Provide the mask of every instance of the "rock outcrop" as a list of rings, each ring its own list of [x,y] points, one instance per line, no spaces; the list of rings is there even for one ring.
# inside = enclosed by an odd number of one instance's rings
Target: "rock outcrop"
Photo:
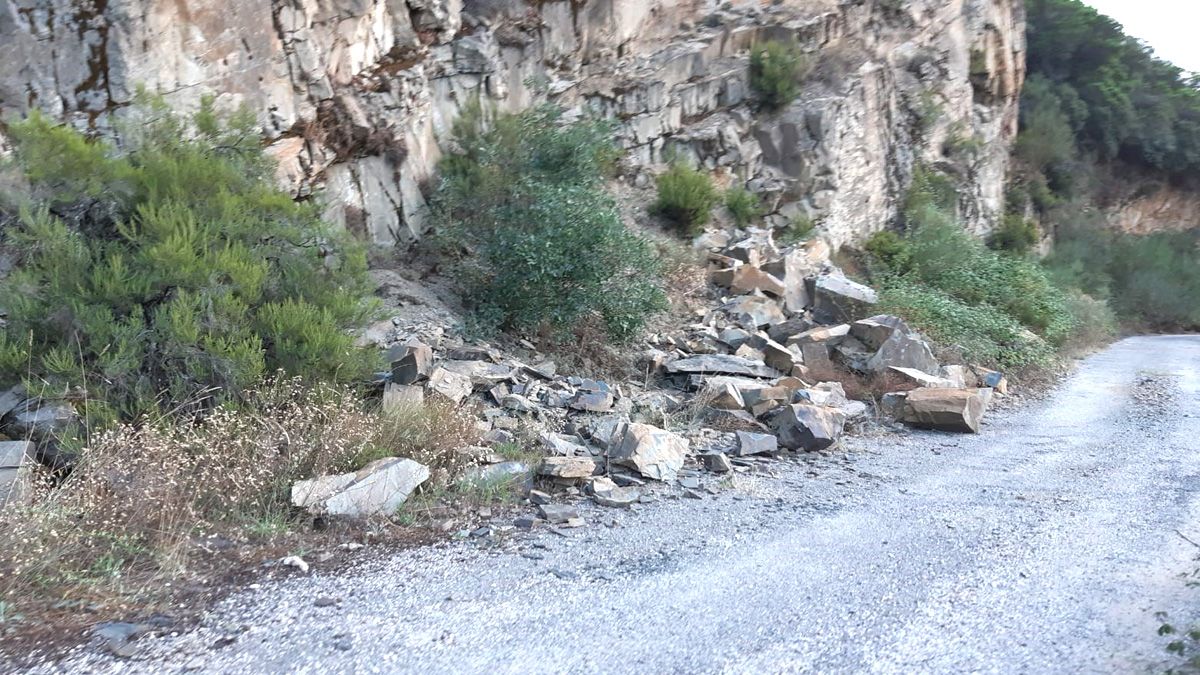
[[[640,185],[674,153],[765,195],[775,225],[800,215],[818,220],[834,247],[860,239],[891,222],[916,162],[942,163],[958,174],[964,187],[959,210],[974,230],[985,231],[1001,211],[1009,142],[1016,132],[1017,100],[1023,77],[1024,6],[1020,0],[786,0],[782,2],[691,0],[314,0],[215,2],[19,0],[0,6],[0,64],[0,113],[10,118],[36,108],[81,127],[110,132],[143,85],[180,109],[194,108],[203,95],[216,95],[218,106],[246,106],[257,115],[269,151],[280,162],[279,179],[298,197],[323,189],[331,218],[383,245],[410,242],[426,231],[425,198],[442,145],[461,110],[477,96],[500,110],[518,110],[548,99],[579,113],[596,113],[620,119],[620,140],[629,152],[624,176]],[[798,101],[776,114],[760,114],[752,105],[746,66],[751,45],[773,38],[795,40],[817,64]]]

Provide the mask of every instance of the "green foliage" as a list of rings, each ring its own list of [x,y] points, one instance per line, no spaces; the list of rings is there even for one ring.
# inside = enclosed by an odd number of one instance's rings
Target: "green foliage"
[[[1028,253],[1040,239],[1040,233],[1035,221],[1027,219],[1017,214],[1010,214],[1003,216],[1000,226],[993,233],[988,241],[989,246],[995,249],[1020,254]]]
[[[953,193],[947,190],[948,179],[920,167],[906,203],[907,234],[903,239],[891,233],[877,233],[867,244],[883,294],[883,304],[944,343],[958,345],[966,357],[1007,367],[1044,363],[1058,346],[1064,343],[1075,326],[1066,295],[1035,261],[994,251],[962,229],[952,214]]]
[[[1200,168],[1200,92],[1181,69],[1155,57],[1147,45],[1123,33],[1120,25],[1078,0],[1031,0],[1027,3],[1028,47],[1027,67],[1033,87],[1026,87],[1022,107],[1023,125],[1028,129],[1034,123],[1054,126],[1055,142],[1043,148],[1052,154],[1061,151],[1062,122],[1065,118],[1074,133],[1075,145],[1106,160],[1119,158],[1129,163],[1182,175]],[[1057,100],[1057,112],[1043,106],[1050,94]],[[1039,116],[1052,116],[1054,120],[1035,120]],[[1035,142],[1029,141],[1027,150],[1037,149]]]
[[[1045,262],[1057,280],[1079,288],[1090,296],[1108,300],[1124,319],[1133,324],[1173,330],[1200,328],[1200,238],[1194,233],[1165,233],[1139,236],[1112,233],[1099,224],[1082,221],[1073,225],[1063,224],[1058,227],[1055,249]]]
[[[444,243],[460,255],[455,271],[474,309],[471,326],[479,330],[548,331],[561,337],[591,318],[600,319],[611,338],[628,339],[639,331],[648,315],[665,307],[665,297],[655,278],[660,267],[650,245],[625,228],[614,200],[603,190],[603,180],[617,158],[609,123],[589,120],[563,125],[560,110],[547,105],[515,115],[488,116],[476,103],[455,127],[455,138],[462,151],[442,161],[442,180],[434,201]]]
[[[952,294],[913,279],[902,277],[888,281],[881,290],[879,311],[901,316],[920,329],[939,344],[955,347],[966,357],[975,361],[1006,368],[1046,364],[1053,356],[1054,350],[1049,344],[1024,330],[1021,324],[1006,314],[990,306],[966,302]]]
[[[658,197],[655,209],[665,217],[672,221],[686,233],[690,235],[698,234],[710,220],[712,209],[721,199],[708,175],[679,162],[674,162],[669,169],[657,178]]]
[[[221,117],[207,101],[192,119],[177,118],[157,102],[145,102],[134,125],[125,134],[125,153],[106,142],[90,140],[35,113],[9,127],[15,144],[15,166],[26,178],[29,194],[8,194],[0,206],[0,216],[8,220],[8,242],[20,255],[17,267],[2,284],[9,318],[0,350],[0,367],[8,380],[30,375],[51,392],[81,388],[105,422],[134,417],[165,403],[193,403],[202,396],[217,400],[235,396],[275,368],[322,380],[350,381],[368,374],[373,361],[354,345],[348,329],[361,323],[372,310],[363,248],[322,224],[317,205],[296,203],[275,187],[251,122],[246,116]]]
[[[794,44],[775,41],[768,41],[752,49],[750,64],[750,86],[758,95],[764,107],[770,110],[778,110],[790,104],[799,94],[801,81],[811,72],[812,65],[810,59]]]
[[[736,186],[728,189],[724,196],[725,205],[739,227],[744,227],[762,215],[762,209],[760,200],[758,196],[742,187]]]
[[[894,270],[908,270],[911,266],[911,252],[907,241],[894,231],[888,230],[883,230],[873,234],[865,243],[864,248],[873,261],[887,269]]]
[[[779,238],[780,242],[786,245],[792,245],[808,239],[812,234],[816,226],[811,217],[805,214],[798,214],[792,217],[786,228],[780,233]]]
[[[945,109],[936,92],[930,89],[923,89],[920,94],[914,109],[917,136],[925,138],[945,113]]]

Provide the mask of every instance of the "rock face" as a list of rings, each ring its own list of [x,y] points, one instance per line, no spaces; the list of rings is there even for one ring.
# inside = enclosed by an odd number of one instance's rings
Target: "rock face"
[[[21,65],[0,70],[0,114],[17,116],[35,108],[83,128],[111,131],[140,86],[162,94],[175,109],[194,109],[202,95],[216,95],[219,107],[244,105],[256,115],[270,153],[279,160],[279,180],[299,197],[324,188],[330,218],[382,245],[412,241],[426,231],[426,188],[460,107],[477,93],[500,110],[518,110],[545,100],[618,118],[630,176],[657,170],[670,153],[717,171],[745,177],[751,190],[763,194],[777,226],[800,214],[819,219],[833,246],[862,239],[891,221],[917,161],[944,162],[943,148],[967,137],[978,150],[958,160],[966,184],[959,211],[972,228],[984,232],[1003,210],[1003,182],[1023,75],[1024,9],[1021,0],[961,0],[861,1],[809,0],[706,2],[695,0],[363,0],[343,2],[245,0],[241,2],[137,0],[89,3],[20,0],[0,5],[0,63]],[[749,46],[770,37],[795,40],[819,62],[799,100],[775,116],[754,114],[746,69]],[[779,292],[772,279],[761,279],[763,291]]]

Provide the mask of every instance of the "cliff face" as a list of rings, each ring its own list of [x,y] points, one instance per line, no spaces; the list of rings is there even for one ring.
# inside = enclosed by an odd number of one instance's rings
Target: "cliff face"
[[[959,208],[970,227],[984,233],[1002,209],[1009,145],[1016,133],[1017,101],[1023,79],[1024,21],[1022,0],[787,0],[783,2],[686,0],[202,0],[13,0],[0,9],[0,112],[10,116],[36,108],[80,126],[106,131],[140,86],[161,93],[178,109],[194,107],[202,94],[215,94],[222,105],[245,104],[258,114],[269,151],[280,160],[280,177],[299,197],[321,189],[333,217],[382,245],[409,242],[425,232],[424,197],[453,120],[474,95],[502,110],[517,110],[544,100],[621,120],[620,141],[629,149],[624,178],[643,186],[669,155],[689,157],[729,181],[743,179],[769,198],[777,222],[803,212],[821,223],[834,245],[856,241],[885,226],[894,216],[915,162],[937,163],[960,176],[965,187]],[[769,38],[794,38],[817,63],[798,101],[778,114],[759,113],[751,106],[747,67],[750,46]]]

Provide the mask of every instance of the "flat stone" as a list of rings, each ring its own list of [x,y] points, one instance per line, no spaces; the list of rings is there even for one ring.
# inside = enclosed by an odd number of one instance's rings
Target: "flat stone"
[[[869,350],[878,350],[888,338],[897,332],[906,335],[912,333],[907,325],[901,318],[891,315],[877,315],[854,322],[850,327],[850,333],[864,344]]]
[[[612,479],[602,477],[593,480],[592,487],[593,498],[597,504],[610,508],[627,508],[638,501],[641,495],[641,491],[634,487],[619,487]]]
[[[356,517],[392,514],[404,503],[412,492],[430,476],[429,468],[410,459],[393,457],[376,460],[357,472],[295,482],[291,489],[292,504],[316,514]]]
[[[545,457],[537,470],[540,475],[562,478],[571,478],[575,479],[588,477],[594,474],[596,470],[596,462],[590,457]]]
[[[428,390],[441,396],[457,404],[461,403],[472,392],[473,388],[470,378],[443,368],[436,368],[429,376],[429,380],[426,386]]]
[[[736,431],[737,444],[736,455],[741,456],[768,454],[775,454],[778,450],[778,440],[775,435],[742,431]]]
[[[853,320],[865,314],[878,300],[876,292],[869,287],[851,280],[839,274],[825,274],[817,277],[813,284],[813,314],[817,321],[824,323],[839,323]]]
[[[734,294],[746,294],[759,291],[779,297],[784,296],[786,288],[783,281],[753,265],[742,265],[732,272],[729,287]]]
[[[571,520],[579,517],[578,511],[574,506],[557,504],[545,504],[539,506],[538,510],[542,518],[551,524],[563,524],[567,523]]]
[[[901,376],[907,382],[920,387],[949,388],[959,388],[954,382],[945,378],[934,376],[917,369],[893,366],[888,370]]]
[[[784,322],[786,318],[778,302],[764,296],[746,295],[726,304],[723,308],[729,315],[731,319],[747,330],[752,330]]]
[[[25,441],[0,442],[0,507],[25,503],[30,495],[30,477],[35,448],[31,442]]]
[[[671,374],[719,374],[769,378],[777,377],[781,374],[770,368],[766,364],[730,355],[721,355],[711,354],[695,356],[670,362],[666,366],[666,373]]]
[[[386,414],[402,410],[417,408],[424,404],[424,389],[418,386],[389,383],[385,386],[382,398],[381,407]]]
[[[934,356],[928,343],[914,335],[909,335],[897,331],[887,338],[875,354],[868,359],[866,367],[869,372],[881,372],[893,367],[899,367],[917,370],[937,378],[940,371],[940,364]]]
[[[609,392],[587,391],[581,391],[570,401],[569,406],[571,409],[590,412],[607,412],[611,410],[613,405],[613,395]]]

